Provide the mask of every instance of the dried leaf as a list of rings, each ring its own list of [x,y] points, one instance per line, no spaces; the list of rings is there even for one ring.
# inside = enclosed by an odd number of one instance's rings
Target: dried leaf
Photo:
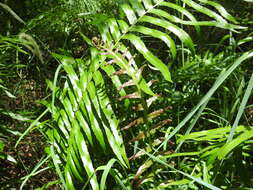
[[[120,101],[121,101],[128,98],[131,99],[138,99],[142,97],[136,92],[135,93],[129,94],[125,96],[123,96],[117,99]]]
[[[166,111],[166,110],[171,109],[171,106],[170,106],[166,107],[167,108],[157,110],[149,114],[148,115],[148,121],[150,121],[155,118],[157,117]],[[145,121],[144,120],[141,116],[141,118],[139,118],[130,123],[125,127],[120,130],[127,130],[132,127],[136,125],[141,124]]]
[[[139,167],[135,176],[134,177],[133,181],[139,180],[138,179],[146,170],[152,166],[153,162],[152,160],[149,160],[147,161]]]
[[[125,127],[120,130],[124,131],[122,130],[127,130],[132,127],[138,124],[144,123],[143,122],[143,118],[139,118],[130,123]]]
[[[147,106],[150,107],[153,102],[158,99],[159,95],[155,95],[157,96],[154,96],[150,98],[145,102],[147,102]]]
[[[127,74],[127,70],[123,69],[120,70],[115,72],[111,75],[118,75]]]
[[[138,71],[137,70],[136,77],[139,81],[141,77],[141,75],[143,71],[146,66],[147,65],[143,65]]]
[[[156,95],[154,96],[153,96],[147,100],[146,99],[147,107],[150,107],[154,101],[158,99],[160,96],[161,95]],[[140,104],[136,105],[138,106],[133,106],[132,108],[137,111],[143,111],[143,106]]]
[[[148,83],[148,85],[149,87],[156,82],[160,82],[157,80],[150,80]]]
[[[130,80],[124,83],[124,84],[120,86],[118,90],[120,91],[121,89],[126,87],[135,85],[134,81],[132,80]]]
[[[163,109],[160,109],[153,112],[148,115],[148,120],[150,120],[160,115],[166,111],[172,108],[170,107],[172,106],[169,106]]]
[[[157,130],[164,126],[166,124],[172,122],[172,121],[171,119],[167,119],[159,123],[153,127],[152,128],[149,133],[146,133],[147,137],[150,135],[154,134],[156,131]],[[142,139],[146,138],[145,134],[144,132],[140,132],[137,137],[134,138],[129,141],[131,142],[138,141]]]

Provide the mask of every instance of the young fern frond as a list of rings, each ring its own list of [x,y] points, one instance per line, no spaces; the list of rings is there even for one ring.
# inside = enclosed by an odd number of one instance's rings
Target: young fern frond
[[[172,121],[167,118],[157,124],[152,121],[157,118],[171,108],[170,106],[168,107],[156,110],[149,110],[150,106],[157,100],[159,96],[154,94],[150,87],[153,83],[158,81],[151,80],[147,82],[142,75],[145,65],[140,68],[137,67],[135,60],[135,58],[123,44],[119,44],[117,49],[113,49],[111,47],[95,38],[93,41],[94,46],[99,50],[101,55],[103,56],[100,67],[110,76],[116,75],[119,82],[117,83],[115,82],[118,91],[123,91],[124,95],[118,98],[119,101],[137,99],[133,102],[137,102],[137,105],[133,106],[134,111],[137,111],[143,115],[120,129],[123,131],[129,130],[131,128],[137,126],[142,126],[142,131],[140,131],[138,135],[130,141],[139,141],[145,138],[149,138],[156,133],[157,130]],[[121,85],[120,79],[123,74],[128,76],[128,80]],[[132,90],[124,89],[129,87],[129,86],[133,86]],[[112,66],[117,65],[118,71]],[[148,96],[152,96],[149,99]]]
[[[129,81],[124,84],[121,84],[121,82],[115,83],[118,90],[123,90],[124,87],[129,86],[135,85],[137,87],[138,91],[137,93],[140,95],[142,91],[150,95],[154,95],[154,94],[144,79],[141,74],[142,74],[143,67],[139,68],[138,67],[135,61],[134,57],[130,52],[123,44],[119,45],[117,49],[113,49],[105,44],[101,42],[97,44],[94,44],[98,50],[100,50],[105,56],[103,60],[105,61],[100,66],[109,76],[114,75],[119,75],[114,73],[120,72],[119,76],[122,72],[127,75],[131,78],[131,82]],[[121,69],[120,71],[116,71],[113,66],[113,64],[116,64]],[[109,61],[105,60],[109,58]]]

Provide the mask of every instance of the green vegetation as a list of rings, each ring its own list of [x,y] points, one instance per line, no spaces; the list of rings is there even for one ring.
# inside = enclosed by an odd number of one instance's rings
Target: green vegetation
[[[92,189],[96,190],[113,189],[150,189],[155,190],[172,189],[239,189],[246,190],[253,189],[253,145],[253,101],[252,97],[253,81],[253,4],[251,0],[237,1],[185,0],[90,0],[26,1],[14,2],[6,0],[0,4],[0,97],[0,189],[65,189],[69,190]]]

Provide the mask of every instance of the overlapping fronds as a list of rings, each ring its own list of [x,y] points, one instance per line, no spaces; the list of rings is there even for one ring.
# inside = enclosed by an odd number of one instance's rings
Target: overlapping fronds
[[[100,30],[103,42],[112,47],[112,49],[118,48],[123,45],[121,43],[128,44],[124,41],[129,41],[137,51],[139,53],[152,65],[158,69],[163,75],[166,80],[171,81],[170,73],[165,63],[151,52],[142,38],[142,36],[156,38],[164,42],[168,47],[172,58],[175,58],[177,52],[176,47],[176,41],[175,36],[192,51],[194,51],[194,44],[192,39],[188,33],[183,28],[184,25],[190,26],[193,25],[198,33],[200,30],[199,26],[213,26],[231,30],[240,29],[241,27],[236,25],[236,20],[219,4],[212,1],[202,0],[198,2],[190,0],[181,0],[178,4],[178,0],[174,2],[162,0],[129,0],[128,3],[121,5],[122,14],[124,15],[122,19],[118,19],[112,18],[103,23],[98,26]],[[199,14],[202,14],[204,18],[210,18],[207,20],[202,20],[198,21],[192,12]],[[229,22],[235,23],[231,25]],[[172,37],[171,34],[175,34]]]
[[[156,138],[154,134],[161,128],[172,121],[167,117],[159,117],[172,107],[168,106],[152,109],[152,104],[160,97],[152,91],[151,86],[155,81],[145,76],[145,66],[149,66],[153,72],[159,70],[166,81],[172,82],[171,75],[167,65],[149,49],[143,37],[157,38],[167,45],[171,55],[171,60],[175,59],[177,53],[176,44],[178,39],[192,51],[196,51],[192,39],[183,26],[194,26],[196,31],[200,33],[200,26],[213,26],[233,30],[240,29],[235,20],[220,4],[211,1],[201,0],[197,2],[190,0],[173,1],[159,0],[130,0],[121,5],[122,18],[111,18],[102,22],[98,22],[98,26],[102,39],[95,37],[91,40],[82,35],[91,47],[91,58],[87,58],[87,61],[77,60],[56,56],[60,61],[67,77],[63,89],[56,87],[55,83],[51,85],[53,92],[53,99],[49,108],[58,127],[50,130],[48,134],[54,143],[56,153],[65,169],[64,173],[67,189],[80,188],[79,183],[83,185],[88,178],[93,189],[99,189],[96,171],[99,160],[93,161],[98,144],[102,151],[111,150],[123,166],[128,166],[128,159],[125,152],[123,141],[118,131],[119,122],[116,117],[109,98],[103,90],[104,86],[104,80],[101,73],[101,69],[108,75],[117,89],[119,96],[118,101],[136,99],[133,111],[142,114],[136,114],[134,120],[121,129],[128,130],[136,126],[141,126],[136,135],[130,142],[148,139],[148,146],[142,150],[153,152],[153,146],[164,145],[166,150],[168,140]],[[148,168],[153,164],[149,162],[144,162],[137,172],[135,178],[138,179],[143,173],[142,166]],[[194,14],[200,14],[208,20],[197,20]],[[130,161],[143,155],[142,153],[131,156]],[[135,55],[139,56],[142,61],[136,61]]]
[[[53,98],[52,102],[49,106],[52,116],[58,127],[48,131],[48,134],[54,145],[56,154],[59,158],[60,162],[65,169],[64,173],[67,189],[71,189],[78,188],[78,184],[84,185],[88,179],[93,189],[99,189],[97,176],[95,172],[96,167],[94,165],[92,155],[100,154],[105,156],[111,152],[113,152],[120,162],[122,166],[128,167],[128,160],[126,156],[122,138],[118,130],[118,125],[119,121],[115,118],[115,115],[110,105],[109,99],[103,89],[104,87],[104,82],[101,74],[98,70],[98,63],[95,58],[92,61],[92,66],[88,70],[85,65],[90,63],[79,60],[74,60],[73,58],[63,57],[56,55],[56,56],[61,62],[63,69],[67,74],[67,78],[62,89],[52,84],[51,85],[53,92]],[[78,68],[75,68],[76,63]]]
[[[122,19],[111,18],[106,21],[98,25],[102,39],[95,38],[91,41],[84,37],[87,42],[98,49],[103,57],[101,61],[101,67],[111,78],[117,88],[121,96],[118,100],[129,99],[139,99],[140,104],[136,106],[140,108],[139,110],[143,111],[143,117],[136,119],[123,128],[123,130],[129,129],[133,126],[141,124],[147,124],[152,119],[152,113],[156,113],[160,110],[149,110],[148,101],[144,94],[155,98],[159,97],[151,90],[152,80],[147,82],[143,75],[143,69],[146,65],[150,65],[155,70],[159,70],[165,80],[172,82],[170,72],[167,65],[157,56],[156,57],[147,46],[143,36],[147,37],[156,38],[162,41],[167,45],[173,60],[177,54],[176,46],[177,38],[191,50],[195,49],[193,41],[189,34],[183,28],[184,25],[189,26],[194,26],[196,32],[200,32],[200,26],[213,26],[233,30],[241,28],[233,17],[219,4],[215,2],[202,0],[198,2],[189,0],[176,1],[154,0],[155,1],[147,0],[130,0],[121,5]],[[141,64],[136,62],[133,54],[142,55],[147,64]],[[130,86],[136,86],[135,90],[126,93],[124,88]],[[129,79],[122,84],[121,75],[128,75]],[[141,139],[144,135],[142,130],[135,139]],[[205,20],[197,20],[194,15],[198,15],[198,19],[200,13]],[[168,108],[161,108],[162,114]],[[152,129],[152,125],[149,129],[144,129],[148,131]],[[165,121],[170,120],[167,117]]]

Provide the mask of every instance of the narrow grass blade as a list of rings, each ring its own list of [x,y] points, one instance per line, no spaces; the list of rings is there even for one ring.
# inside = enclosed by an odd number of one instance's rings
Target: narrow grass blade
[[[29,179],[29,178],[33,176],[37,171],[50,157],[50,155],[49,155],[44,159],[42,158],[40,162],[36,165],[30,174],[28,174],[22,182],[21,187],[20,185],[20,190],[22,190],[24,186]]]
[[[253,73],[252,73],[249,83],[246,90],[243,98],[238,111],[236,118],[234,122],[228,138],[227,141],[228,142],[232,140],[235,132],[236,128],[237,127],[241,117],[245,109],[245,108],[250,96],[253,94],[251,94],[253,87]]]
[[[40,125],[40,124],[39,120],[49,111],[48,107],[37,119],[33,121],[29,127],[25,130],[26,131],[22,133],[22,134],[17,141],[14,147],[17,148],[18,145],[23,138],[31,131],[34,126],[39,125]]]
[[[246,52],[234,62],[232,66],[226,71],[220,75],[215,83],[212,87],[208,92],[195,107],[176,127],[170,134],[162,144],[158,147],[156,151],[157,151],[165,145],[177,132],[190,120],[203,104],[205,104],[208,99],[210,99],[210,98],[221,85],[230,75],[242,62],[253,57],[253,52]]]
[[[208,189],[215,190],[221,190],[221,189],[213,185],[206,182],[199,178],[197,178],[191,175],[176,169],[162,160],[158,157],[152,155],[152,154],[145,152],[145,154],[147,154],[150,158],[151,159],[167,167],[176,172],[181,174],[186,177],[208,188]]]
[[[105,167],[104,171],[101,178],[100,186],[100,190],[105,190],[105,186],[107,177],[115,162],[117,162],[117,160],[115,159],[111,159],[107,164]]]

